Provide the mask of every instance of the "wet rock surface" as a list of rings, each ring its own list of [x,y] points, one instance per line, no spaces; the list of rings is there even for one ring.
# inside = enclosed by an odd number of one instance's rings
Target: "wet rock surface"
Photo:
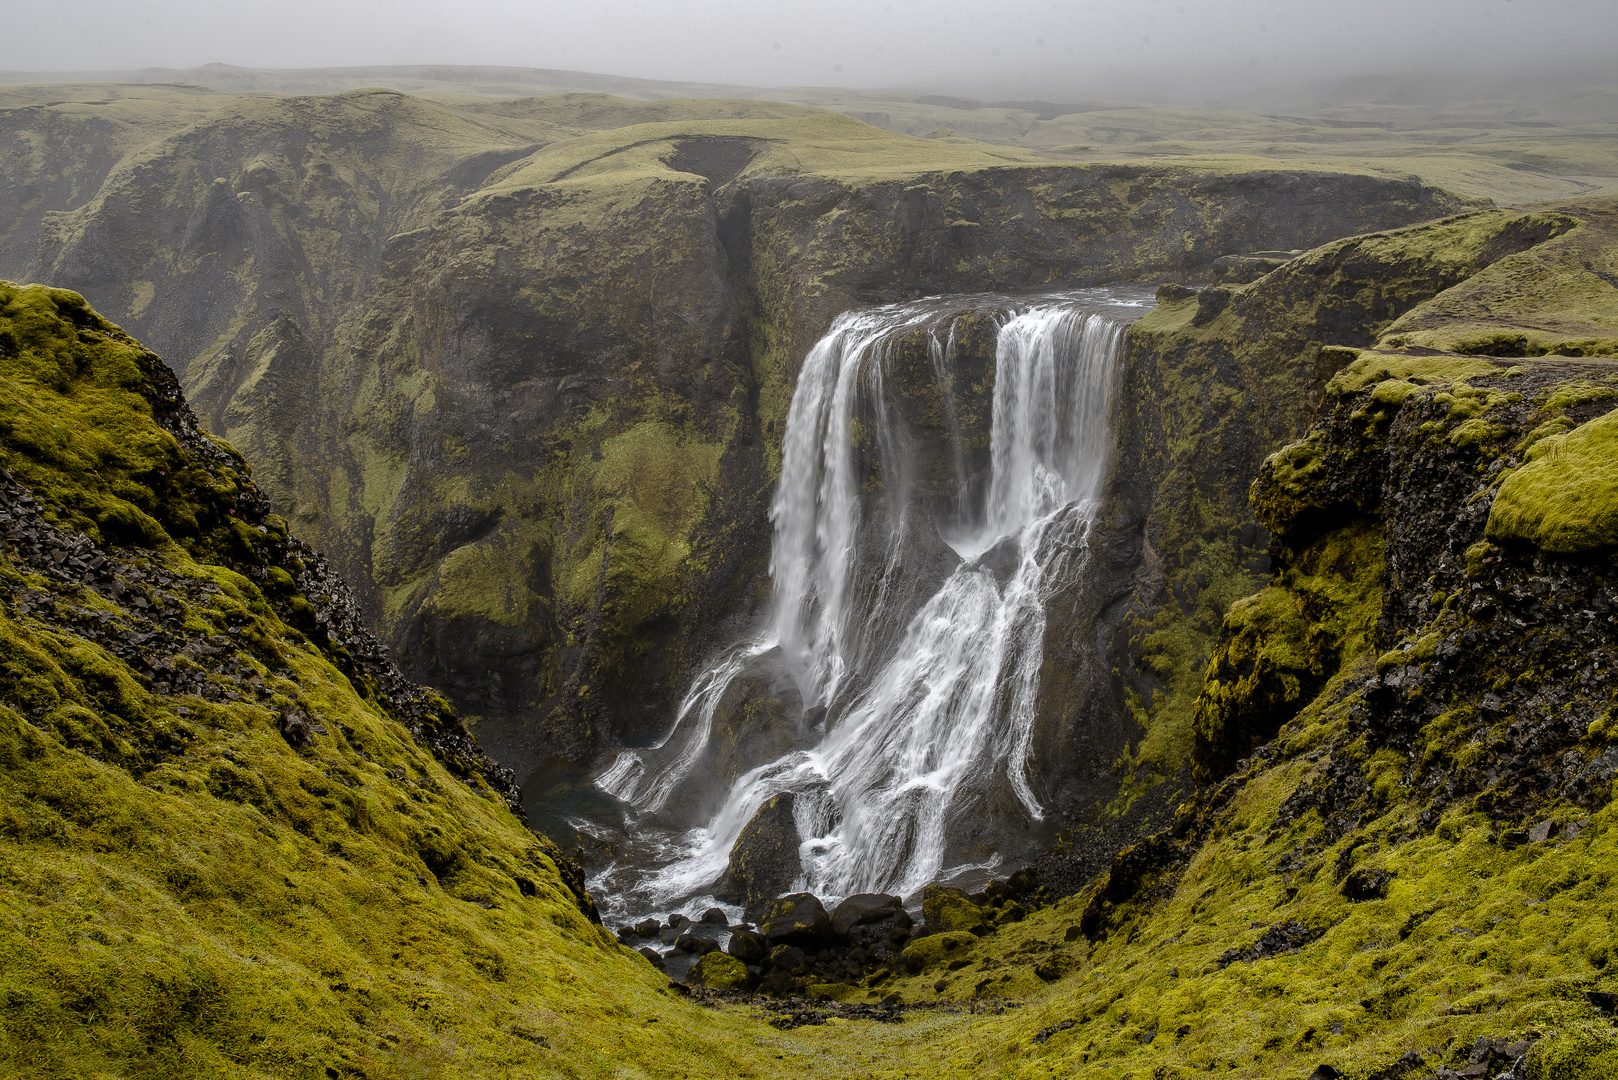
[[[731,928],[725,952],[745,967],[724,972],[725,989],[743,989],[777,997],[787,997],[835,987],[859,986],[874,990],[897,974],[924,970],[947,958],[958,938],[968,942],[995,932],[996,927],[1020,920],[1045,902],[1033,870],[1024,868],[1006,879],[993,881],[980,893],[968,895],[960,889],[934,884],[924,890],[924,919],[918,922],[897,895],[861,894],[843,899],[830,913],[813,894],[796,893],[774,899],[761,912],[757,929],[744,924]],[[633,946],[638,939],[669,932],[653,919],[619,930],[620,941]],[[707,970],[692,968],[689,980],[698,984],[707,977]],[[1039,963],[1039,957],[1029,956],[1028,963]]]
[[[742,830],[730,854],[723,892],[733,897],[749,911],[753,911],[789,890],[802,872],[799,850],[800,839],[794,816],[795,797],[789,792],[769,799]]]

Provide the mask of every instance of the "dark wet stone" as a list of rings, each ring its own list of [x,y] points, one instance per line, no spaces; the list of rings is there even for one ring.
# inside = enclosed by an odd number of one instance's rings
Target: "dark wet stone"
[[[853,895],[840,902],[831,916],[832,929],[837,936],[846,938],[855,926],[893,919],[896,912],[902,910],[902,899],[897,896],[875,893]]]
[[[818,898],[808,893],[795,893],[781,897],[770,904],[760,924],[760,932],[773,945],[786,944],[819,947],[835,940],[831,919]]]

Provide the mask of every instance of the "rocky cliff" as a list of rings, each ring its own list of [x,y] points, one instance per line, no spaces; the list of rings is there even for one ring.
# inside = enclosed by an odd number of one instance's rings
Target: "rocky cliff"
[[[206,424],[244,449],[278,510],[327,552],[408,672],[446,692],[501,758],[522,768],[555,754],[582,763],[616,741],[644,739],[664,726],[692,668],[761,603],[768,538],[764,510],[797,364],[834,315],[851,305],[935,293],[1198,275],[1227,252],[1295,248],[1455,211],[1458,200],[1417,183],[1320,172],[1221,173],[1163,165],[1033,166],[1004,151],[905,138],[807,108],[731,102],[630,103],[585,95],[454,108],[382,91],[296,99],[226,99],[206,116],[163,106],[190,124],[161,134],[149,100],[41,104],[10,113],[7,150],[20,219],[44,220],[37,236],[19,224],[0,253],[9,273],[77,288],[172,360]],[[108,146],[93,162],[69,156],[66,145]]]
[[[1143,326],[1135,347],[1197,370],[1199,357],[1221,357],[1227,378],[1270,347],[1296,362],[1288,415],[1314,401],[1312,422],[1256,468],[1245,511],[1155,491],[1140,545],[1155,547],[1178,513],[1247,515],[1261,558],[1243,571],[1260,587],[1213,616],[1213,645],[1175,735],[1196,768],[1166,826],[1106,859],[1096,880],[1083,829],[1041,866],[1048,888],[1069,897],[984,933],[939,932],[864,983],[907,1001],[1028,1001],[1030,1007],[983,1020],[934,1046],[942,1075],[1604,1078],[1618,1071],[1618,1035],[1611,1023],[1618,531],[1618,207],[1602,200],[1490,214],[1326,246],[1292,272],[1343,283],[1334,271],[1356,250],[1379,253],[1358,273],[1357,345],[1319,348],[1323,312],[1347,307],[1343,285],[1310,293],[1311,303],[1269,307],[1299,279],[1279,271],[1211,300],[1164,290],[1166,303]],[[1178,458],[1191,476],[1217,477],[1246,443],[1219,440],[1222,411],[1187,412]],[[1186,564],[1232,542],[1225,532],[1169,548],[1144,570]],[[1371,301],[1400,287],[1399,266],[1452,275],[1379,310]],[[1479,342],[1486,352],[1460,353],[1418,341]]]

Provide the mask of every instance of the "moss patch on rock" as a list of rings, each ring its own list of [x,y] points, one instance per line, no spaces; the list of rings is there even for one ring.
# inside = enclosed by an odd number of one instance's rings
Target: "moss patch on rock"
[[[1618,410],[1566,432],[1540,439],[1527,451],[1525,464],[1502,482],[1491,508],[1487,532],[1490,541],[1527,544],[1545,551],[1566,554],[1606,551],[1618,546]]]

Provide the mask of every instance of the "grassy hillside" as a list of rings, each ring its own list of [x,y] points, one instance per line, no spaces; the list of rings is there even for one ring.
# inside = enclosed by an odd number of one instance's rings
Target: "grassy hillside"
[[[1609,192],[1618,181],[1618,132],[1612,123],[1615,87],[1574,71],[1496,70],[1470,77],[1417,73],[1329,79],[1302,85],[1275,86],[1220,102],[1166,101],[1160,92],[1137,101],[1115,88],[1065,104],[1040,101],[985,101],[918,90],[803,87],[762,88],[635,79],[582,73],[518,68],[429,66],[260,71],[218,64],[182,71],[79,73],[50,76],[0,72],[0,83],[100,83],[91,94],[110,98],[129,91],[106,84],[190,84],[224,94],[314,95],[384,87],[478,112],[530,97],[609,95],[638,103],[688,99],[728,99],[735,104],[781,102],[829,110],[888,131],[969,147],[993,144],[1033,158],[1080,161],[1157,161],[1177,159],[1228,172],[1245,160],[1246,167],[1350,170],[1391,178],[1413,175],[1461,194],[1514,204]]]
[[[674,1004],[655,972],[591,921],[592,904],[556,848],[527,831],[506,804],[511,779],[482,758],[439,697],[402,679],[351,614],[346,590],[255,493],[250,471],[229,446],[200,433],[165,365],[66,291],[0,284],[0,626],[5,656],[0,668],[0,1060],[14,1077],[121,1076],[545,1076],[748,1075],[746,1025]]]

